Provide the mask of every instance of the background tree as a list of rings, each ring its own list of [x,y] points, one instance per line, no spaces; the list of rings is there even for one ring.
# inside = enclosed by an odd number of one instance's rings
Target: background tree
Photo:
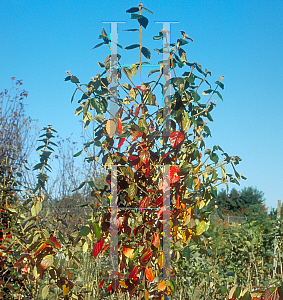
[[[264,193],[256,188],[252,187],[246,187],[239,191],[234,188],[233,187],[227,195],[227,191],[223,189],[218,193],[217,198],[217,204],[222,213],[227,213],[233,215],[243,216],[245,215],[250,217],[254,215],[266,214],[267,212],[264,202],[265,202]]]

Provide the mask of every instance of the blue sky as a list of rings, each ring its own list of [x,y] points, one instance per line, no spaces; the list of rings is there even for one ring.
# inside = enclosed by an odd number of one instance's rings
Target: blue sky
[[[161,45],[151,39],[163,28],[154,21],[178,21],[171,28],[173,41],[179,37],[179,31],[184,30],[195,41],[186,48],[188,61],[197,62],[212,72],[211,83],[217,80],[224,74],[225,89],[222,93],[225,102],[217,101],[217,106],[213,113],[214,122],[210,126],[213,136],[209,144],[218,144],[231,155],[238,155],[243,159],[237,170],[249,179],[241,182],[241,187],[253,186],[264,192],[267,206],[276,207],[278,198],[283,200],[282,164],[283,142],[282,108],[283,60],[283,1],[178,1],[166,1],[155,2],[149,1],[143,3],[145,7],[153,11],[155,15],[145,14],[150,22],[146,31],[144,40],[148,49],[161,48]],[[138,42],[136,33],[122,32],[123,29],[136,28],[136,22],[124,11],[139,4],[133,1],[51,1],[11,0],[1,2],[0,23],[1,28],[0,41],[0,58],[1,78],[0,89],[9,88],[12,76],[23,80],[23,86],[29,93],[27,100],[27,114],[38,121],[39,128],[51,123],[63,138],[72,134],[78,141],[82,130],[78,121],[81,117],[74,117],[76,103],[70,104],[70,99],[75,87],[69,82],[64,82],[67,69],[86,83],[101,70],[96,61],[103,61],[108,54],[106,48],[90,49],[100,42],[97,38],[103,26],[110,33],[110,25],[101,22],[114,21],[127,21],[119,26],[119,43],[125,46]],[[128,55],[129,63],[139,61],[134,56],[136,51],[124,53]]]

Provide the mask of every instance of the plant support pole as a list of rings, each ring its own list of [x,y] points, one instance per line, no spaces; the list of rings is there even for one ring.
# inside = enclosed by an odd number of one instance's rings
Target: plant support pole
[[[277,215],[277,224],[275,233],[274,246],[274,254],[273,271],[273,278],[275,278],[276,274],[277,265],[278,261],[277,251],[278,247],[278,235],[280,222],[281,214],[281,200],[278,200]]]

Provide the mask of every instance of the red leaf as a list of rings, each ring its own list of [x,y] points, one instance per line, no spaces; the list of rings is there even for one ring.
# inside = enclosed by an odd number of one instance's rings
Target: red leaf
[[[173,184],[179,181],[180,180],[180,176],[179,176],[175,173],[180,172],[180,169],[178,167],[172,166],[171,166],[167,173],[167,175],[168,175],[170,179],[170,183]]]
[[[177,147],[184,139],[184,134],[182,132],[178,131],[175,131],[170,133],[170,142],[173,148]]]
[[[153,132],[154,130],[154,125],[153,124],[149,125],[151,126],[150,132]]]
[[[169,214],[170,212],[170,210],[165,210],[165,208],[163,207],[161,207],[158,212],[157,214],[157,218],[159,219],[163,219],[163,214]]]
[[[112,288],[111,289],[111,285],[112,284],[108,285],[107,289],[107,293],[109,293],[110,292]]]
[[[161,161],[167,157],[167,156],[171,154],[171,151],[168,151],[167,153],[162,156]]]
[[[118,147],[119,151],[122,146],[125,140],[125,138],[120,138],[118,145]]]
[[[153,236],[152,240],[152,244],[156,247],[159,247],[160,245],[160,241],[158,233],[154,233]]]
[[[101,251],[104,244],[104,239],[105,238],[101,237],[100,241],[95,244],[94,245],[92,253],[94,258],[96,258]]]
[[[138,270],[137,266],[134,266],[132,270],[129,275],[129,279],[132,279],[135,275],[136,277],[137,272],[138,274]]]
[[[142,255],[140,260],[143,261],[145,261],[149,259],[152,254],[153,251],[149,250],[145,252],[142,254]]]
[[[104,279],[103,279],[100,284],[99,287],[101,289],[105,281]]]
[[[140,109],[142,105],[140,104],[136,107],[135,111],[134,115],[136,116],[134,117],[137,117],[139,113]]]
[[[130,295],[130,299],[132,297],[134,293],[137,289],[139,286],[138,284],[132,291]]]
[[[120,118],[117,119],[118,131],[119,135],[122,135],[123,133],[123,129],[122,122]]]
[[[163,196],[161,196],[163,195],[159,196],[157,200],[155,202],[154,206],[157,206],[163,203]]]
[[[134,169],[137,170],[141,167],[143,163],[142,162],[138,156],[134,155],[130,155],[128,160],[131,167],[132,165]]]
[[[140,212],[141,212],[145,209],[143,208],[147,208],[149,206],[150,200],[148,196],[147,196],[143,198],[140,203],[139,208]]]
[[[154,273],[152,269],[150,268],[146,268],[145,271],[146,278],[151,282],[153,282],[154,278]]]
[[[57,249],[60,249],[61,247],[60,243],[57,241],[56,237],[50,237],[49,240],[54,244]]]
[[[141,160],[144,164],[148,165],[149,160],[150,156],[149,152],[145,150],[143,150],[139,152],[139,156]]]

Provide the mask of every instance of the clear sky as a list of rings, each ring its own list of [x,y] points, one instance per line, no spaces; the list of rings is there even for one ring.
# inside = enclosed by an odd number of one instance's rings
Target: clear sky
[[[283,1],[276,0],[270,1],[253,0],[239,1],[170,1],[142,2],[144,6],[154,12],[154,15],[145,14],[149,21],[145,40],[149,49],[159,48],[155,41],[148,39],[162,30],[162,25],[153,22],[158,21],[175,21],[180,23],[171,25],[172,39],[179,38],[179,30],[183,30],[195,41],[186,48],[188,62],[197,62],[212,72],[211,82],[218,80],[224,74],[225,89],[222,93],[225,102],[218,100],[216,108],[213,112],[214,123],[210,125],[213,144],[218,144],[231,155],[238,155],[243,159],[237,170],[249,179],[241,182],[241,187],[253,186],[264,192],[267,206],[276,207],[278,198],[283,200],[283,164],[281,156],[283,152],[282,98],[283,78]],[[131,7],[138,5],[138,1],[58,1],[12,0],[0,2],[0,67],[1,73],[0,90],[10,87],[12,76],[23,80],[23,87],[29,92],[27,114],[38,121],[39,128],[51,123],[63,138],[72,134],[79,141],[81,130],[78,117],[74,117],[76,102],[71,105],[70,99],[75,87],[69,82],[64,82],[67,69],[86,83],[101,70],[96,61],[103,61],[109,53],[104,49],[90,50],[101,41],[97,39],[103,26],[109,34],[111,26],[101,22],[114,21],[127,21],[119,26],[119,43],[125,46],[138,42],[136,33],[123,32],[122,29],[137,28],[135,20],[130,20],[130,15],[124,12]],[[135,52],[127,52],[132,58]]]

